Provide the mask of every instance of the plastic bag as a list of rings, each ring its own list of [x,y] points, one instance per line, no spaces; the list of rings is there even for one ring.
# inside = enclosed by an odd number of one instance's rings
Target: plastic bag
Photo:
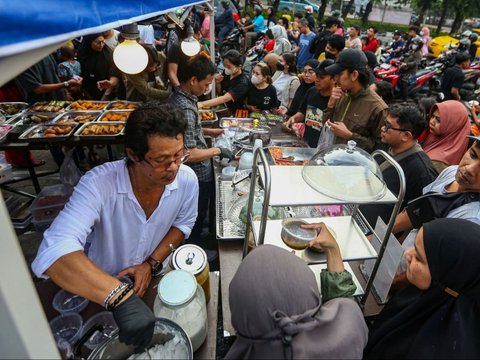
[[[82,175],[82,174],[76,165],[73,156],[73,152],[75,148],[69,150],[65,150],[65,156],[62,164],[60,168],[59,173],[60,181],[64,184],[74,186],[78,183]]]
[[[319,151],[329,147],[333,144],[335,136],[329,126],[325,125],[322,128],[317,145],[317,151]]]

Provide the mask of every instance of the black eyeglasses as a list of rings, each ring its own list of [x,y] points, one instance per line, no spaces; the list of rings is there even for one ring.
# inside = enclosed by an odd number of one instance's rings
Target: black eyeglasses
[[[389,122],[385,121],[384,122],[384,127],[385,131],[387,131],[391,129],[392,130],[394,130],[402,132],[407,132],[411,130],[409,130],[397,128],[392,127],[392,126]]]
[[[170,167],[172,163],[175,163],[177,166],[186,162],[189,158],[191,154],[190,151],[184,143],[183,149],[182,150],[183,154],[174,158],[173,160],[169,160],[160,162],[154,160],[151,162],[144,159],[145,162],[155,169],[161,169],[166,170]]]

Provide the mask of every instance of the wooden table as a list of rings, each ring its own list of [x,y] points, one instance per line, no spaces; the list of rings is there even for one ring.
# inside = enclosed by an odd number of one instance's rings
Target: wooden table
[[[211,297],[207,307],[208,334],[206,340],[203,344],[194,354],[194,359],[215,359],[216,355],[217,330],[218,312],[219,290],[219,278],[218,274],[214,272],[210,272],[210,289]],[[56,284],[49,280],[35,283],[42,305],[48,321],[59,315],[57,311],[53,309],[52,302],[55,295],[60,289]],[[157,293],[157,286],[161,278],[158,277],[153,279],[143,298],[144,302],[152,309]],[[105,310],[103,307],[97,304],[90,302],[86,308],[80,314],[85,322],[92,316],[97,313]],[[89,352],[81,352],[88,357]]]

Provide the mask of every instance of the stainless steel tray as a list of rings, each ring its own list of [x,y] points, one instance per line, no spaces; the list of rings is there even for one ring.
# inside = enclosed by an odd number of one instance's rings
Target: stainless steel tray
[[[22,124],[32,125],[41,124],[46,124],[51,123],[58,117],[60,113],[50,112],[26,112],[18,116],[17,120],[22,122]],[[41,122],[32,120],[33,117],[44,118],[45,118],[45,121]]]
[[[22,134],[17,138],[21,141],[34,142],[51,142],[64,141],[68,139],[73,133],[75,129],[78,124],[66,125],[68,124],[38,124],[28,129]],[[44,133],[46,130],[55,127],[62,127],[60,128],[70,127],[71,129],[68,133],[60,135],[52,136],[45,136]]]
[[[97,120],[98,116],[102,114],[102,112],[100,111],[68,111],[64,113],[63,113],[58,116],[51,122],[56,123],[57,123],[65,121],[80,123],[93,122]],[[85,120],[81,119],[83,118],[78,119],[82,116],[86,116],[89,117]]]
[[[242,118],[228,117],[224,117],[220,119],[219,123],[219,127],[224,128],[231,128],[248,127],[252,127],[253,125],[253,118]]]
[[[0,105],[0,110],[3,110],[5,113],[7,118],[10,118],[16,116],[21,113],[25,111],[29,106],[29,104],[25,102],[1,102]],[[13,106],[18,110],[14,113],[10,113],[5,111],[7,107],[10,107]]]
[[[75,133],[75,137],[79,137],[81,139],[114,139],[122,135],[123,135],[125,123],[123,122],[114,122],[102,123],[96,122],[92,122],[90,123],[86,123],[81,126]],[[115,126],[117,125],[121,125],[122,127],[121,131],[115,134],[90,134],[86,135],[82,134],[86,128],[93,126],[100,126],[104,127],[111,126]]]
[[[67,108],[71,106],[71,102],[69,101],[57,101],[53,100],[51,101],[43,101],[37,102],[30,106],[27,110],[29,112],[36,112],[34,113],[44,112],[55,113],[64,112],[66,108]],[[34,108],[39,106],[53,106],[58,107],[54,110],[50,111],[51,110],[41,109],[36,109]],[[55,105],[57,104],[62,104],[60,105]]]
[[[89,100],[78,100],[73,102],[65,109],[68,111],[80,111],[84,112],[93,111],[104,111],[110,102],[109,101]],[[97,109],[88,109],[76,108],[76,104],[81,104],[81,102],[86,102],[98,104],[104,104],[104,107]]]
[[[216,180],[216,229],[217,239],[226,240],[236,240],[243,239],[245,234],[245,229],[241,229],[235,224],[228,219],[228,212],[230,208],[235,202],[239,198],[238,191],[232,188],[232,180],[221,180],[219,175]],[[248,196],[247,194],[242,196]]]
[[[143,104],[140,102],[122,100],[119,100],[115,101],[111,101],[104,110],[134,110],[141,106]],[[122,107],[115,107],[117,106],[124,106]],[[130,108],[127,107],[130,106]]]
[[[316,152],[315,148],[286,147],[285,147],[272,146],[267,149],[269,150],[266,154],[270,164],[275,165],[304,165],[303,162],[310,160],[314,156]],[[282,158],[278,161],[274,158],[273,153],[276,149],[281,149],[282,153]]]
[[[111,123],[114,122],[120,122],[125,123],[133,111],[134,110],[107,110],[109,111],[105,111],[100,117],[98,117],[96,121],[99,122]],[[119,120],[121,119],[115,120],[106,120],[107,115],[108,116],[114,115],[120,115],[123,114],[128,114],[127,118],[124,119],[126,120]]]
[[[202,125],[213,125],[218,121],[218,117],[215,111],[211,110],[199,110],[199,118]],[[214,116],[215,117],[211,120],[202,120],[202,114],[205,113],[209,113],[209,112],[213,114]]]

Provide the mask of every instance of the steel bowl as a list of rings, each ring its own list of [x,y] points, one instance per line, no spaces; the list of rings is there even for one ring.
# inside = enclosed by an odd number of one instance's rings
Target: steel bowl
[[[254,144],[256,139],[261,139],[264,147],[269,145],[271,140],[272,132],[272,130],[267,126],[259,126],[259,127],[248,129],[249,133],[248,136],[250,144]]]
[[[309,224],[305,221],[300,219],[292,218],[282,220],[282,226],[281,237],[284,243],[291,248],[297,250],[302,250],[308,247],[310,241],[314,240],[317,236],[317,233],[315,229],[306,229],[301,227],[301,225]]]

